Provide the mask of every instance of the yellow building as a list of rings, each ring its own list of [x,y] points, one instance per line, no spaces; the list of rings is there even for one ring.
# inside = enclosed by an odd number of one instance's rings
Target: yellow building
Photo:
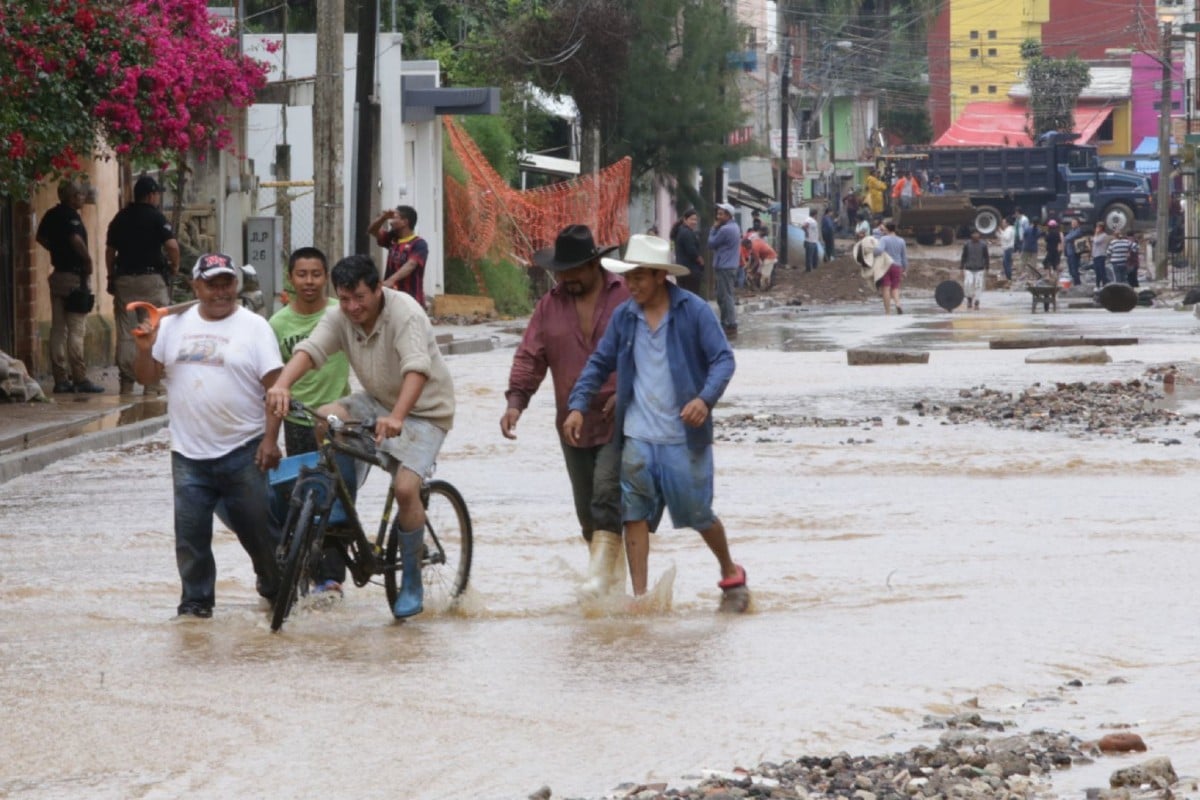
[[[1007,99],[1009,88],[1021,79],[1023,64],[1020,51],[1022,42],[1030,38],[1041,39],[1041,24],[1049,19],[1049,0],[952,0],[947,4],[949,23],[949,74],[950,120],[956,119],[968,103],[984,100],[1003,101]]]
[[[935,21],[929,36],[930,107],[935,143],[943,145],[1029,145],[1028,89],[1025,83],[1021,44],[1030,39],[1044,42],[1047,53],[1060,58],[1074,54],[1092,63],[1090,85],[1082,91],[1075,112],[1075,129],[1082,142],[1095,144],[1101,154],[1131,152],[1132,70],[1127,52],[1109,58],[1108,47],[1128,46],[1110,6],[1107,14],[1087,6],[1091,0],[1057,0],[1055,10],[1063,19],[1050,20],[1050,0],[948,0]],[[1136,13],[1145,0],[1132,0],[1129,13]],[[1074,36],[1063,36],[1066,30],[1074,31]]]

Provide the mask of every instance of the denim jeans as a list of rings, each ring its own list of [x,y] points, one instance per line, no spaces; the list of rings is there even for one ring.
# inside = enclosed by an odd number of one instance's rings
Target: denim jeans
[[[818,249],[816,241],[804,241],[806,271],[811,271],[817,269],[819,264],[818,257]]]
[[[1079,286],[1082,282],[1080,270],[1081,260],[1080,256],[1076,253],[1067,252],[1066,256],[1069,274],[1072,280],[1073,286]]]
[[[1013,248],[1007,248],[1002,251],[1002,263],[1003,271],[1007,280],[1011,281],[1013,273]]]
[[[267,477],[255,464],[255,455],[261,439],[256,438],[224,455],[213,459],[195,460],[172,451],[176,556],[182,586],[181,603],[194,603],[211,609],[215,602],[216,565],[212,551],[213,515],[220,500],[226,508],[230,525],[253,563],[261,595],[273,595],[279,582],[274,550],[278,541],[278,528],[271,520],[268,510]]]
[[[720,321],[723,328],[730,329],[737,329],[736,310],[734,292],[737,268],[719,268],[714,271],[716,282],[716,290]]]
[[[590,541],[594,530],[604,530],[620,534],[622,529],[621,512],[620,468],[621,448],[615,441],[592,447],[574,447],[560,440],[566,467],[571,484],[575,510],[584,540]]]

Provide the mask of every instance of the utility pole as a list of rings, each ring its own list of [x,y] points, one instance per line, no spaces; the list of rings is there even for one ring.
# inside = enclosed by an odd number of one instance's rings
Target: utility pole
[[[1172,86],[1172,21],[1168,18],[1163,24],[1161,35],[1161,88],[1159,130],[1159,154],[1155,255],[1155,280],[1161,280],[1167,277],[1170,200],[1171,191],[1170,132]]]
[[[785,267],[788,263],[788,227],[790,215],[790,171],[788,142],[790,131],[790,117],[789,90],[791,79],[792,46],[790,35],[784,47],[784,59],[781,71],[781,103],[780,107],[781,119],[780,127],[781,135],[780,149],[781,153],[780,188],[781,219],[779,232],[777,252]]]
[[[340,0],[317,0],[317,47],[313,110],[314,174],[314,245],[322,249],[333,263],[344,257],[343,165],[344,137],[343,77],[344,2]]]
[[[355,169],[355,211],[353,223],[353,253],[372,253],[372,246],[367,230],[373,218],[372,194],[374,166],[375,136],[378,125],[377,103],[374,93],[377,31],[378,0],[359,0],[356,85],[355,92],[358,124]]]
[[[291,187],[287,185],[291,179],[291,169],[290,146],[288,139],[288,105],[286,101],[281,107],[282,135],[282,144],[277,146],[275,160],[276,168],[274,177],[275,181],[284,185],[275,189],[276,205],[281,217],[283,238],[282,247],[282,256],[286,259],[293,250],[292,233]],[[289,8],[285,1],[282,10],[282,42],[281,79],[286,83],[288,76],[288,46]],[[285,284],[281,281],[276,288],[282,290]]]

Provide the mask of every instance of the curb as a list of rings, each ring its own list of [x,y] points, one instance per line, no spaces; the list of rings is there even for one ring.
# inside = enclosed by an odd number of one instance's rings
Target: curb
[[[0,485],[20,476],[38,471],[57,461],[85,452],[119,446],[156,433],[167,425],[167,416],[158,417],[107,430],[98,431],[18,452],[0,456]]]

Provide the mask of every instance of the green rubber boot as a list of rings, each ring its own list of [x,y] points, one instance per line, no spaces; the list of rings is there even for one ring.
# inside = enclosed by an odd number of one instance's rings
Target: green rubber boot
[[[415,531],[399,533],[400,552],[402,561],[402,583],[393,607],[394,618],[402,619],[419,614],[423,609],[423,586],[420,560],[424,533],[424,528]]]

